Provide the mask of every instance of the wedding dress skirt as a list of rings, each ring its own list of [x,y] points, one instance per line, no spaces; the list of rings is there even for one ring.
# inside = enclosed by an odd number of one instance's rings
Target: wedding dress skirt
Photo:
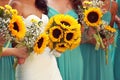
[[[20,65],[18,64],[16,68],[16,80],[62,80],[57,64],[55,56],[53,54],[53,50],[51,53],[50,50],[47,46],[46,48],[42,54],[35,54],[33,51],[27,59],[26,59],[25,63]],[[47,24],[44,22],[47,22],[46,19],[47,16],[43,15],[42,14],[42,19],[40,20],[43,20],[43,24]],[[30,17],[34,18],[37,16],[33,15],[25,20],[30,21],[28,20],[32,18]]]

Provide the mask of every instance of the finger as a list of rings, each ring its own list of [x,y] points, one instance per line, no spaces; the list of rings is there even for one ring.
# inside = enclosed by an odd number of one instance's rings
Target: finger
[[[23,64],[25,61],[25,59],[23,58],[19,58],[18,60],[18,64]]]
[[[22,47],[22,51],[26,53],[28,52],[26,51],[28,51],[26,47]]]

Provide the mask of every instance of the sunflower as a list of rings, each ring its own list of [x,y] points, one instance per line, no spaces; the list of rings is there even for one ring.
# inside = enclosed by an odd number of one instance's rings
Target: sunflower
[[[11,20],[10,21],[9,27],[8,25],[10,31],[11,31],[12,36],[16,37],[19,41],[20,40],[24,38],[26,32],[26,28],[24,23],[22,17],[17,15],[13,15]]]
[[[101,20],[103,13],[102,15],[102,10],[99,8],[92,7],[87,10],[85,10],[84,15],[84,20],[88,26],[91,26],[96,27],[102,23],[102,18]]]
[[[60,42],[60,40],[63,36],[63,32],[61,28],[59,26],[55,26],[51,28],[50,29],[50,34],[49,32],[50,38],[53,42]]]
[[[57,43],[55,49],[56,50],[59,52],[63,52],[69,48],[68,44],[66,43]]]
[[[80,45],[81,40],[80,36],[79,38],[75,40],[72,44],[69,49],[71,50],[75,48]]]
[[[42,53],[47,45],[48,45],[49,39],[47,34],[43,33],[41,34],[40,35],[35,42],[34,47],[34,52],[38,54]]]
[[[76,34],[76,32],[74,31],[66,31],[64,37],[64,41],[69,44],[71,45],[76,37],[77,37]]]
[[[79,25],[74,25],[66,29],[66,31],[70,31],[70,30],[75,32],[75,36],[78,37],[82,36],[81,35],[81,25],[77,24]]]
[[[69,15],[59,14],[54,16],[55,23],[62,26],[63,25],[70,27],[72,25],[78,24],[77,20],[71,16]]]
[[[45,29],[46,32],[49,32],[49,29],[55,25],[53,25],[54,21],[54,17],[51,17],[49,20],[49,21],[46,26]]]
[[[50,48],[51,49],[55,48],[54,47],[53,45],[55,44],[53,42],[49,41],[48,45]]]

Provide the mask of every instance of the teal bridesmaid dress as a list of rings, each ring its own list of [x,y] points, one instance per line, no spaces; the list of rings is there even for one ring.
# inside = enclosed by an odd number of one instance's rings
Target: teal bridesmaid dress
[[[3,57],[0,57],[0,80],[15,80],[14,71],[13,64],[14,60],[13,56],[7,56]],[[10,47],[10,46],[9,45],[9,47]]]
[[[117,30],[118,33],[117,38],[116,45],[117,45],[115,50],[114,63],[114,75],[115,79],[113,80],[120,80],[120,50],[119,52],[120,48],[120,30],[118,28]],[[116,0],[116,1],[118,4],[118,15],[120,18],[120,0]],[[117,25],[116,24],[116,26],[117,26]]]
[[[113,53],[109,52],[108,64],[106,64],[105,55],[105,53],[103,49],[95,50],[95,45],[87,43],[82,43],[80,47],[83,59],[83,68],[84,66],[83,73],[83,80],[114,80],[113,70],[113,66],[111,54]],[[105,13],[102,19],[108,22],[109,24],[111,19],[111,14],[109,10],[106,14]]]
[[[60,72],[62,76],[63,80],[84,80],[82,79],[83,73],[83,62],[81,54],[80,46],[79,46],[73,50],[67,50],[66,52],[62,53],[62,55],[61,56],[57,58],[57,62]],[[49,18],[57,14],[61,14],[59,12],[54,9],[49,7],[49,11],[48,14]],[[78,17],[78,16],[75,12],[74,10],[71,10],[65,13],[66,14],[70,15],[77,19]]]

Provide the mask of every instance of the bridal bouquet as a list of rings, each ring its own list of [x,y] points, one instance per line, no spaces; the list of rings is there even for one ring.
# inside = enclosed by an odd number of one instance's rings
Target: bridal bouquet
[[[5,40],[9,42],[8,43],[6,47],[8,46],[11,41],[20,40],[22,40],[24,38],[26,31],[25,25],[22,17],[19,15],[18,14],[17,10],[13,9],[12,8],[11,6],[7,5],[5,5],[5,7],[0,6],[0,32]]]
[[[35,52],[37,54],[41,54],[44,50],[46,47],[48,43],[49,39],[47,34],[42,31],[44,31],[42,26],[40,25],[42,25],[42,21],[40,21],[40,20],[37,16],[33,15],[31,16],[30,16],[26,19],[24,20],[26,28],[26,32],[24,38],[20,41],[17,40],[16,43],[17,43],[16,47],[20,47],[23,46],[27,47],[29,55],[31,52]],[[17,65],[17,58],[15,61],[14,67],[18,66]]]
[[[51,18],[50,19],[46,27],[45,31],[48,35],[49,36],[49,40],[50,40],[48,44],[51,49],[54,49],[59,52],[63,52],[67,50],[68,49],[72,50],[73,49],[79,45],[81,40],[81,26],[73,17],[68,15],[67,15],[60,14],[56,15]]]
[[[95,49],[97,50],[101,47],[105,50],[106,56],[106,63],[108,63],[108,49],[109,45],[113,43],[113,41],[115,34],[116,30],[110,26],[107,22],[108,21],[104,21],[102,18],[104,14],[105,10],[104,12],[104,9],[101,7],[105,4],[101,1],[84,1],[83,4],[83,21],[81,21],[84,27],[84,35],[82,36],[86,37],[84,38],[89,40],[94,38],[96,43],[95,45]],[[91,34],[88,34],[89,30],[91,30],[92,28],[92,30]],[[92,36],[87,36],[90,35]]]
[[[42,21],[40,21],[36,19],[31,18],[25,21],[26,26],[26,30],[27,30],[23,40],[19,42],[17,42],[18,44],[18,46],[26,46],[28,50],[29,54],[30,53],[33,51],[38,54],[42,53],[47,45],[49,40],[48,39],[48,35],[42,31],[42,25],[41,27]]]

